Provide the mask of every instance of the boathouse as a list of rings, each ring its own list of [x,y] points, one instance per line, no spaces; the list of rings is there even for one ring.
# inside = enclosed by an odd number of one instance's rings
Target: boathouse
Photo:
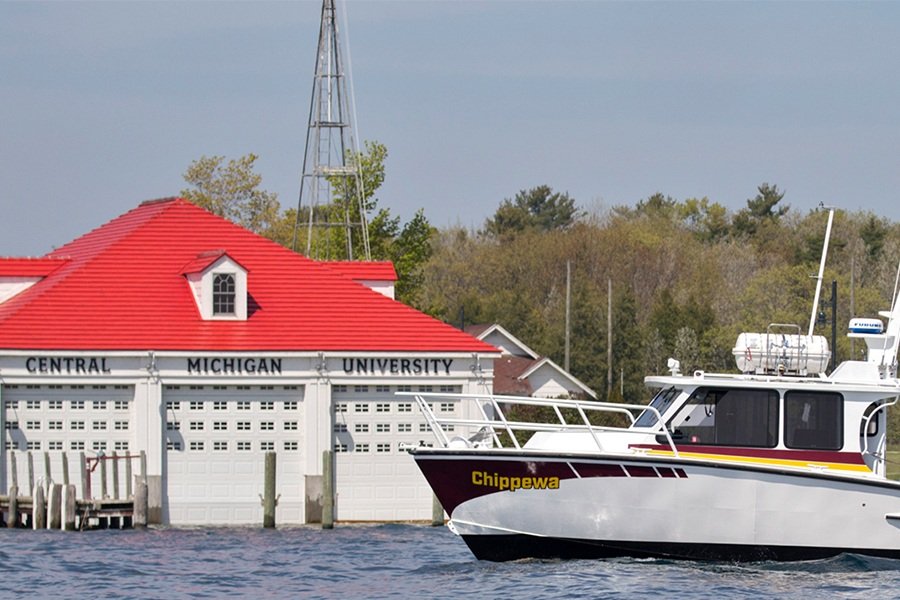
[[[335,518],[341,522],[431,519],[433,494],[402,446],[432,443],[432,434],[410,399],[395,394],[404,391],[483,393],[490,391],[497,348],[392,299],[395,273],[390,263],[322,263],[308,259],[178,198],[147,202],[40,258],[0,258],[0,422],[6,437],[0,452],[0,488],[8,490],[11,470],[22,472],[24,456],[46,457],[51,473],[59,473],[65,452],[76,466],[76,456],[144,455],[150,491],[150,520],[174,525],[260,523],[265,452],[277,453],[278,523],[307,523],[321,518],[323,451],[334,450]],[[459,406],[446,401],[434,409],[452,415]]]

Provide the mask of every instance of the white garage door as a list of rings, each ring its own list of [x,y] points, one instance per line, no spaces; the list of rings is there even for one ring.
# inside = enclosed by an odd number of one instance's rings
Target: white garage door
[[[430,488],[409,454],[400,448],[401,444],[434,444],[434,437],[412,399],[395,396],[395,391],[413,391],[410,386],[364,385],[334,385],[333,389],[336,495],[335,518],[346,521],[394,521],[431,519],[433,496]],[[459,393],[459,386],[418,386],[415,390]],[[433,408],[440,414],[454,414],[458,403],[446,401]]]
[[[65,451],[68,460],[69,482],[76,485],[78,498],[84,497],[81,482],[79,454],[83,452],[86,457],[95,457],[99,454],[125,456],[134,446],[134,387],[124,385],[5,385],[2,391],[5,425],[6,473],[5,489],[11,485],[12,459],[15,459],[20,491],[28,487],[28,450],[32,455],[34,480],[45,477],[45,454],[50,458],[51,478],[56,484],[64,481],[62,456]],[[124,458],[119,463],[119,490],[113,490],[112,463],[107,460],[107,497],[125,497],[126,488]],[[92,497],[98,498],[102,496],[100,472],[98,468],[91,477]],[[139,473],[140,463],[136,458],[132,463],[133,474]]]
[[[166,415],[168,515],[170,524],[262,524],[260,497],[264,490],[265,452],[276,451],[276,494],[281,494],[276,511],[276,524],[303,523],[304,479],[302,460],[302,388],[295,386],[165,386],[164,391]]]

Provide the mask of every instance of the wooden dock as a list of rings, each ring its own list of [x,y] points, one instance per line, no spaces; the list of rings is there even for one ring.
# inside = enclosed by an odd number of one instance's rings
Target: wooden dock
[[[0,525],[11,528],[78,530],[93,529],[143,527],[147,526],[148,502],[148,491],[146,479],[146,458],[144,454],[99,456],[87,458],[81,452],[80,462],[82,498],[76,498],[76,486],[69,483],[68,462],[63,454],[63,483],[54,483],[49,466],[50,462],[45,452],[45,476],[36,483],[34,477],[34,460],[31,452],[27,452],[28,487],[20,491],[15,455],[11,452],[10,470],[11,486],[8,495],[0,495]],[[100,498],[92,498],[92,475],[99,470],[100,480]],[[119,475],[120,465],[124,465],[125,493],[120,497]],[[132,477],[131,460],[140,460],[140,475]],[[112,472],[112,490],[107,487],[108,471]]]

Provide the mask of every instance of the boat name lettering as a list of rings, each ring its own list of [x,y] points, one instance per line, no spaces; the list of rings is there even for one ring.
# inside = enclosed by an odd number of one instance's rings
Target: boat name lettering
[[[491,474],[483,471],[473,471],[471,481],[473,485],[496,488],[501,491],[506,490],[515,491],[518,489],[559,489],[559,477],[548,477],[526,476],[521,477],[511,476],[502,476],[496,473]]]
[[[55,374],[108,374],[112,371],[107,367],[106,357],[39,357],[33,356],[26,359],[25,364],[26,370],[30,373]]]
[[[449,375],[453,360],[437,358],[343,358],[343,369],[346,374],[356,373],[367,374],[373,374],[378,373],[382,374],[419,375]]]
[[[281,374],[282,370],[282,358],[252,358],[230,357],[200,357],[187,359],[187,366],[188,374]]]

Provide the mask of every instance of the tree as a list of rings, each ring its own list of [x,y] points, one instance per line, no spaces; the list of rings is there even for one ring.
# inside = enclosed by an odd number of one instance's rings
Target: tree
[[[485,232],[498,238],[505,239],[527,230],[532,229],[545,232],[566,229],[572,225],[579,213],[572,198],[566,193],[554,193],[548,185],[543,185],[517,193],[514,199],[505,199],[492,218],[488,219],[485,224]]]
[[[259,189],[262,177],[253,171],[254,164],[258,157],[252,153],[237,159],[232,159],[225,164],[223,156],[202,157],[192,163],[182,177],[193,187],[181,191],[182,196],[189,201],[254,232],[267,236],[278,226],[280,207],[276,194]]]
[[[733,221],[734,230],[738,234],[751,236],[755,234],[760,227],[768,223],[774,224],[789,211],[789,206],[781,206],[776,209],[776,205],[783,199],[785,192],[778,190],[777,186],[764,183],[759,186],[757,195],[753,198],[747,200],[747,207],[738,212]]]
[[[432,256],[431,238],[437,232],[424,215],[424,211],[420,209],[415,215],[402,229],[392,245],[390,255],[398,275],[396,294],[397,299],[407,304],[419,307],[421,290],[424,282],[424,266]]]

